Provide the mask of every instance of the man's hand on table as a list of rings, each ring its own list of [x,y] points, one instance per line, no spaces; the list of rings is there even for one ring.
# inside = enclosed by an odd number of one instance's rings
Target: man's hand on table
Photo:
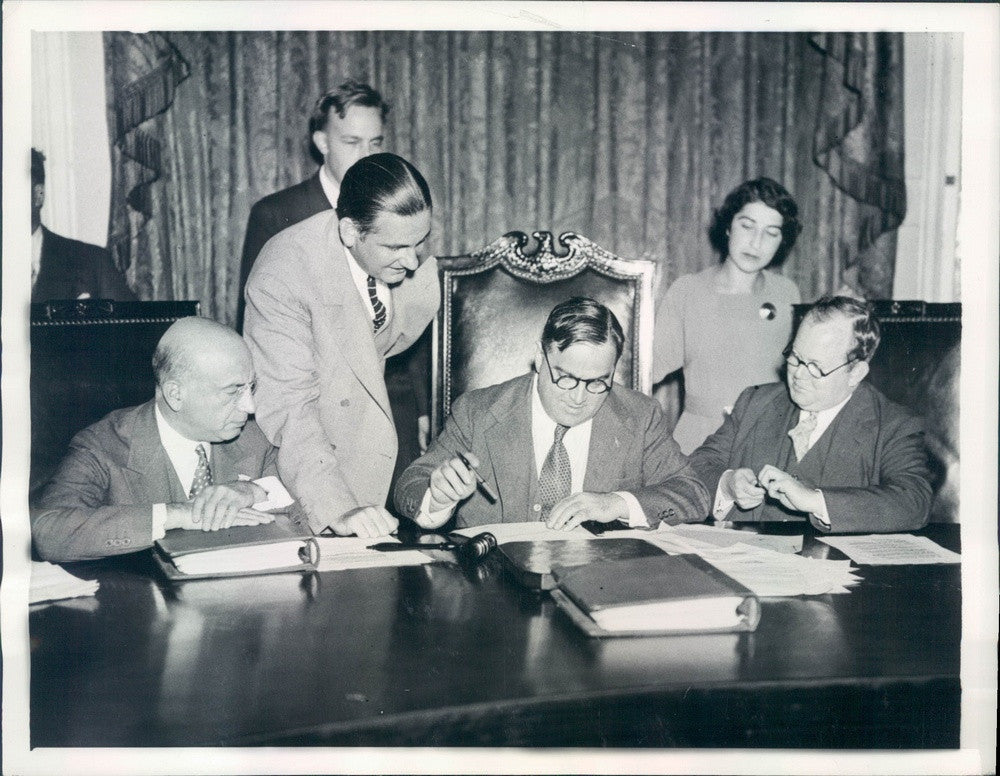
[[[331,523],[330,527],[336,535],[343,536],[355,535],[365,538],[374,538],[388,535],[394,532],[398,526],[398,519],[392,516],[385,508],[377,506],[364,506],[352,510],[346,513],[339,519]]]
[[[238,525],[256,525],[273,522],[275,516],[251,509],[251,505],[266,498],[266,492],[253,482],[241,481],[208,486],[189,502],[166,504],[165,530],[180,528],[190,530],[215,531]]]

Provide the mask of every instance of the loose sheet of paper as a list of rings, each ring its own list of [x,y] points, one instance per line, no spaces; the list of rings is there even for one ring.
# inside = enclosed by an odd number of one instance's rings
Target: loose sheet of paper
[[[926,537],[902,534],[821,537],[820,540],[841,551],[859,565],[888,565],[960,563],[961,554],[945,549]]]
[[[683,524],[671,526],[662,523],[656,534],[673,534],[684,539],[695,540],[717,547],[726,547],[738,544],[743,544],[761,547],[784,553],[794,554],[802,551],[803,543],[803,535],[783,535],[761,534],[751,532],[701,524]]]
[[[394,541],[391,537],[372,538],[354,537],[316,537],[320,550],[320,561],[317,568],[319,572],[372,567],[385,567],[418,565],[433,562],[434,558],[420,550],[384,551],[368,549],[369,545]]]
[[[99,582],[79,579],[68,572],[60,566],[46,562],[39,562],[33,561],[32,565],[29,592],[29,603],[33,604],[47,601],[95,595],[99,587]]]

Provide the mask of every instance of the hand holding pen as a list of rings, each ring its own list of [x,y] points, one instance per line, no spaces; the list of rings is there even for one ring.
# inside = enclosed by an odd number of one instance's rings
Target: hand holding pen
[[[478,472],[479,460],[474,454],[458,451],[455,456],[438,465],[431,473],[429,486],[430,496],[430,511],[434,512],[450,508],[472,495],[478,486],[489,500],[494,501],[498,498],[494,491]]]

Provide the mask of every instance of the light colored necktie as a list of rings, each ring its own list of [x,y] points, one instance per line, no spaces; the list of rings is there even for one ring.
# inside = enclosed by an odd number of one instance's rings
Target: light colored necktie
[[[540,519],[546,519],[552,507],[562,499],[570,495],[571,489],[571,469],[567,451],[563,442],[563,438],[569,427],[556,424],[553,443],[542,465],[538,483],[538,497],[541,508]]]
[[[189,494],[189,498],[193,498],[199,494],[207,487],[213,484],[213,480],[208,460],[207,454],[203,445],[199,444],[196,449],[198,457],[198,462]]]
[[[798,462],[801,461],[808,451],[810,446],[810,438],[817,425],[817,413],[800,410],[799,420],[796,426],[787,433],[792,440]]]
[[[381,327],[385,324],[387,316],[387,311],[385,305],[377,295],[376,280],[373,276],[368,276],[367,283],[367,288],[369,297],[374,313],[374,318],[373,323],[375,332],[378,332]]]

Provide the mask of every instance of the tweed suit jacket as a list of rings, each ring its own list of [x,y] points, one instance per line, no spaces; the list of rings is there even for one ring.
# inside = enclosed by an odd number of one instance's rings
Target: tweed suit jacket
[[[823,490],[831,528],[809,517],[816,529],[844,533],[909,531],[918,529],[926,523],[931,501],[922,421],[900,405],[891,402],[867,382],[862,382],[825,432],[815,442],[800,462],[796,462],[788,432],[798,421],[798,408],[793,404],[783,382],[747,388],[717,432],[709,437],[690,457],[691,464],[714,498],[721,475],[728,469],[749,468],[757,474],[766,463],[795,475],[807,485]],[[730,518],[738,520],[805,520],[807,515],[790,511],[769,498],[764,504],[744,513],[735,506]]]
[[[279,447],[278,466],[282,479],[301,504],[314,531],[320,531],[354,507],[385,504],[398,448],[384,377],[385,358],[405,349],[418,338],[438,310],[440,295],[435,259],[427,259],[414,273],[392,288],[392,316],[377,336],[373,334],[371,318],[352,279],[335,212],[327,210],[281,232],[266,244],[249,277],[244,335],[257,370],[256,419],[270,440]]]
[[[152,400],[139,406],[117,410],[77,434],[71,442],[69,452],[30,510],[32,533],[36,551],[44,559],[52,561],[82,560],[141,550],[152,545],[152,505],[158,503],[179,503],[187,498],[160,440]],[[249,420],[237,439],[212,445],[211,468],[216,484],[235,481],[241,474],[252,479],[277,474],[276,452],[253,421]]]
[[[408,467],[398,480],[394,495],[398,512],[414,519],[429,485],[431,472],[460,449],[470,451],[480,459],[480,473],[494,488],[500,499],[491,504],[478,489],[457,507],[454,518],[458,527],[504,522],[522,522],[538,519],[534,505],[537,483],[531,428],[531,393],[534,377],[529,373],[500,384],[468,392],[456,400],[442,432],[423,456]],[[635,495],[650,525],[703,520],[709,511],[709,497],[671,436],[658,402],[643,394],[615,385],[593,420],[587,466],[582,489],[586,492],[626,491]]]

